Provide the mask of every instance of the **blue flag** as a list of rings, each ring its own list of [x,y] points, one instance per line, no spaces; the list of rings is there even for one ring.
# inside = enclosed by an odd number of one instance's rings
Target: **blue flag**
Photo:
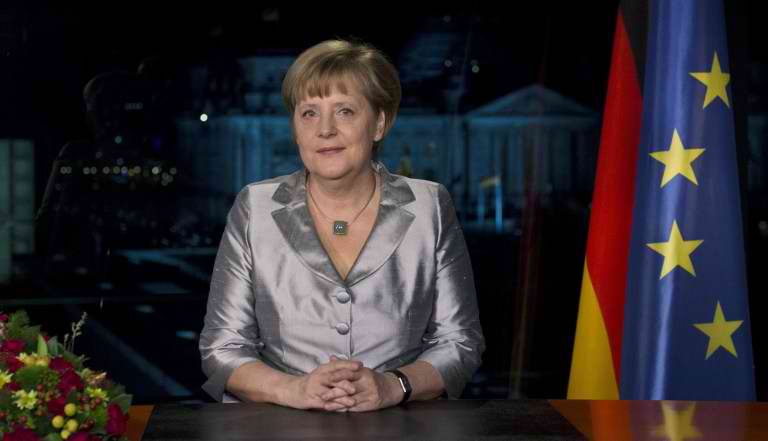
[[[723,5],[720,0],[654,0],[648,5],[647,40],[643,85],[643,108],[640,144],[638,149],[636,181],[625,308],[620,395],[622,399],[717,400],[755,400],[755,389],[747,289],[730,71]]]

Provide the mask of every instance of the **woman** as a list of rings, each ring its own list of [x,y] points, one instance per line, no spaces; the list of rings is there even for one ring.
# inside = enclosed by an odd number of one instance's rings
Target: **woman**
[[[239,193],[229,217],[216,260],[200,346],[203,369],[209,379],[202,388],[218,400],[226,401],[230,394],[244,401],[270,402],[296,408],[335,411],[369,411],[412,400],[427,400],[444,394],[457,398],[479,364],[485,344],[479,322],[470,260],[448,191],[439,184],[393,175],[371,158],[395,119],[401,95],[397,71],[380,52],[368,46],[344,41],[325,41],[303,52],[287,72],[283,85],[283,98],[291,116],[292,129],[305,170],[249,185]]]

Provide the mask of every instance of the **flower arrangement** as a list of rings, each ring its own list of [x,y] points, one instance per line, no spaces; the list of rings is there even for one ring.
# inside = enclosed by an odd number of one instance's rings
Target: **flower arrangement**
[[[123,387],[109,380],[104,372],[92,371],[84,366],[85,357],[74,355],[74,340],[81,332],[86,316],[72,326],[72,333],[65,335],[63,343],[42,333],[39,326],[31,326],[27,314],[22,310],[9,315],[0,312],[0,435],[3,441],[101,441],[127,440],[125,434],[131,397],[125,393]]]

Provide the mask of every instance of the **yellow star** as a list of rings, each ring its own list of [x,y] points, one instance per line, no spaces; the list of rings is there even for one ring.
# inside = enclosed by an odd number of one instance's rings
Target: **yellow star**
[[[669,237],[668,242],[651,243],[645,244],[651,249],[664,256],[664,260],[662,270],[659,279],[661,279],[678,266],[682,267],[692,275],[696,276],[690,255],[704,240],[695,240],[685,241],[682,236],[675,219],[672,226]]]
[[[730,74],[722,72],[717,54],[717,52],[715,52],[711,69],[709,72],[692,72],[689,74],[705,85],[707,89],[703,105],[705,109],[714,99],[719,97],[727,107],[730,107],[728,96],[726,88],[730,80]]]
[[[689,407],[677,412],[674,407],[668,403],[662,402],[662,411],[664,420],[663,424],[655,427],[652,432],[652,436],[660,438],[666,438],[670,441],[684,441],[687,439],[693,439],[700,438],[701,434],[693,423],[693,418],[695,414],[696,403],[692,403]]]
[[[698,185],[696,176],[691,165],[692,162],[704,153],[705,149],[701,148],[685,148],[676,129],[673,132],[672,140],[669,149],[650,153],[653,158],[665,165],[664,171],[661,184],[662,188],[676,176],[681,174],[695,185]]]
[[[738,357],[731,335],[740,327],[743,322],[742,320],[726,321],[720,304],[718,300],[715,312],[713,322],[709,323],[702,323],[694,324],[694,326],[709,337],[709,341],[707,350],[706,359],[708,359],[718,348],[722,347],[735,357]]]

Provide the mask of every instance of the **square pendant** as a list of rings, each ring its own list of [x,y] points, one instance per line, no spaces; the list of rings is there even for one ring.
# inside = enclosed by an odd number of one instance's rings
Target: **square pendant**
[[[343,221],[334,221],[333,228],[333,234],[336,235],[347,235],[348,227],[348,226],[347,222]]]

